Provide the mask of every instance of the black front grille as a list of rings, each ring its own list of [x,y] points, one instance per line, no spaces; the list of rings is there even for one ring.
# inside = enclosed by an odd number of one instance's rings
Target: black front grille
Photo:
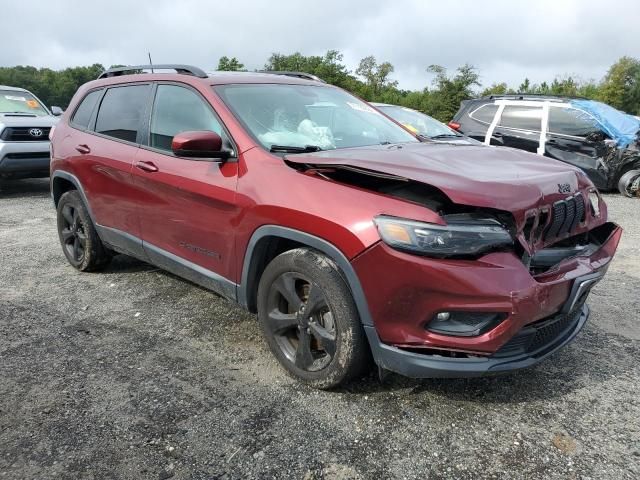
[[[38,158],[42,159],[51,157],[49,152],[23,152],[21,153],[13,153],[7,154],[4,158],[17,160],[22,159],[31,159]]]
[[[583,302],[578,305],[570,312],[555,315],[526,326],[510,340],[497,351],[493,356],[497,358],[505,357],[528,353],[531,354],[539,351],[543,351],[545,347],[553,345],[557,341],[570,332],[579,320],[582,312]]]
[[[1,132],[0,138],[5,141],[48,141],[50,129],[49,127],[7,127]],[[42,134],[37,135],[38,131]]]
[[[552,207],[551,215],[551,219],[544,232],[544,240],[547,241],[557,237],[561,237],[572,233],[585,219],[585,210],[584,197],[579,193],[574,196],[555,202]]]

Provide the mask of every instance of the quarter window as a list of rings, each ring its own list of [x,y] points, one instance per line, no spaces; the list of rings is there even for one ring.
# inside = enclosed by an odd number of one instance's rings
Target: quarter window
[[[492,122],[496,112],[497,112],[498,106],[495,104],[486,104],[473,111],[470,115],[470,117],[481,122],[489,124]]]
[[[224,138],[222,126],[212,111],[198,94],[189,89],[174,85],[158,85],[151,121],[150,134],[150,146],[159,149],[170,151],[173,137],[180,132],[189,131],[214,131]]]
[[[542,111],[542,107],[531,107],[506,105],[504,109],[501,118],[499,122],[499,126],[509,128],[538,131],[541,129]]]
[[[96,122],[95,132],[131,142],[136,142],[137,134],[140,127],[141,119],[144,114],[150,85],[130,85],[126,86],[113,88],[108,89],[101,103]]]
[[[74,114],[72,120],[72,124],[87,130],[94,109],[103,90],[96,90],[87,94],[81,102]]]
[[[551,107],[549,115],[549,132],[573,136],[585,137],[594,132],[600,131],[601,129],[597,122],[592,116],[581,110],[571,108]]]

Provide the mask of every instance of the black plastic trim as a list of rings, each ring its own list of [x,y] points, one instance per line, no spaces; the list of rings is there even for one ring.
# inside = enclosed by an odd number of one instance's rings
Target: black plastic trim
[[[96,224],[95,219],[91,207],[81,183],[79,179],[74,175],[68,172],[60,170],[56,170],[51,176],[50,183],[51,196],[55,206],[58,207],[53,196],[53,185],[56,178],[64,179],[71,182],[76,188],[80,194],[85,205],[86,206],[90,216],[93,223]]]
[[[274,225],[266,225],[258,228],[253,234],[248,244],[245,254],[243,264],[241,282],[238,286],[237,297],[240,304],[246,308],[248,307],[248,294],[247,290],[249,275],[255,247],[262,238],[272,236],[292,240],[316,249],[330,257],[338,266],[344,275],[353,296],[362,324],[373,327],[373,322],[368,307],[367,301],[358,277],[346,256],[334,245],[323,239],[304,232],[285,227]]]
[[[376,363],[383,368],[413,378],[459,378],[478,377],[491,374],[511,371],[534,366],[572,341],[584,326],[589,316],[589,308],[584,304],[579,320],[571,330],[540,354],[522,354],[511,357],[504,357],[500,358],[486,357],[453,358],[441,356],[414,353],[385,344],[381,342],[373,326],[364,326]]]

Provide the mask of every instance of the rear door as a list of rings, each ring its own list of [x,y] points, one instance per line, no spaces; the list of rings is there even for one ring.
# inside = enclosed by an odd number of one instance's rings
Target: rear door
[[[491,145],[497,145],[511,147],[528,151],[537,154],[540,141],[543,113],[542,105],[522,105],[509,103],[504,105],[500,118],[491,136]]]
[[[73,159],[74,169],[86,193],[101,236],[106,242],[138,257],[142,254],[141,243],[131,242],[131,236],[140,238],[140,230],[137,209],[137,192],[134,186],[131,171],[134,159],[138,151],[144,116],[150,101],[151,83],[122,85],[106,88],[100,97],[97,107],[92,107],[91,119],[85,128],[84,123],[89,107],[96,98],[86,97],[88,104],[81,103],[71,122],[72,127],[82,130],[74,139],[77,156]]]
[[[238,173],[237,158],[232,158],[223,163],[202,159],[195,160],[175,156],[171,150],[172,137],[180,132],[210,130],[220,134],[226,147],[236,152],[229,135],[211,106],[198,91],[187,85],[172,83],[158,83],[155,88],[154,100],[143,148],[139,152],[133,171],[140,198],[138,208],[145,251],[155,264],[229,297],[235,297],[235,284],[230,280],[235,278],[234,262],[235,230],[239,210],[235,202]]]

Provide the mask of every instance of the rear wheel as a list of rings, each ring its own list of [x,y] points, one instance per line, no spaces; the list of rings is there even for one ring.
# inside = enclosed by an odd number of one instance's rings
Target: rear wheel
[[[640,170],[630,170],[621,176],[618,183],[618,188],[621,193],[628,197],[640,196]]]
[[[261,327],[271,350],[278,360],[293,377],[316,388],[327,389],[344,383],[364,373],[370,363],[368,346],[352,296],[339,271],[330,259],[315,250],[300,248],[280,254],[266,268],[260,280],[258,291],[258,314]]]
[[[58,203],[57,210],[57,225],[60,242],[66,258],[73,267],[81,271],[94,271],[105,267],[111,259],[111,253],[103,246],[80,195],[77,191],[73,190],[63,194]]]

